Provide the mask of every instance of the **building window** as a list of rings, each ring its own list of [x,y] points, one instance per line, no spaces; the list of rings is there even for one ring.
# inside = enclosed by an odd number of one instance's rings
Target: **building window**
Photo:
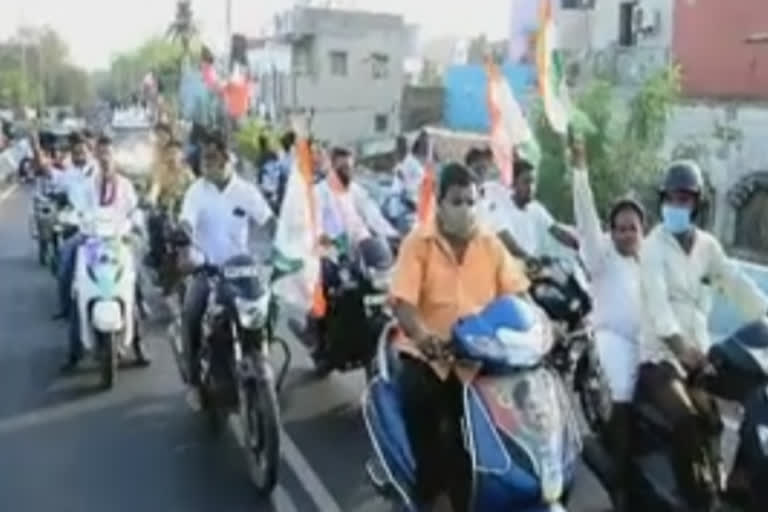
[[[300,75],[303,74],[309,74],[313,73],[313,53],[311,44],[306,42],[296,43],[294,47],[293,58],[294,56],[293,68],[295,73]]]
[[[375,129],[375,133],[383,133],[387,131],[388,127],[388,114],[376,114],[374,119]]]
[[[347,76],[348,72],[348,56],[347,52],[343,51],[331,51],[330,54],[330,62],[331,74],[337,76]]]
[[[584,10],[593,9],[595,4],[595,0],[561,0],[561,8],[565,10],[570,9],[579,9]]]
[[[637,5],[635,2],[624,2],[620,4],[619,19],[619,36],[618,41],[620,46],[627,47],[634,46],[636,43],[635,20],[635,12]]]
[[[384,54],[375,53],[371,55],[372,71],[372,75],[373,79],[383,79],[388,77],[389,73],[389,57]]]

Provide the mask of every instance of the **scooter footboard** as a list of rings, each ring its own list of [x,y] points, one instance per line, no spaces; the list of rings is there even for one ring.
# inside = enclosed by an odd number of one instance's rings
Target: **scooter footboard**
[[[395,380],[388,380],[379,375],[374,378],[370,383],[363,398],[363,415],[375,456],[385,472],[388,482],[399,495],[402,501],[412,508],[412,500],[415,477],[415,461],[408,439],[402,415],[402,404]]]

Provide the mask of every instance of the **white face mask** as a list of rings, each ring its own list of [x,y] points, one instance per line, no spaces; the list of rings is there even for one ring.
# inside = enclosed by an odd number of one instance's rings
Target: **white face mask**
[[[447,204],[442,206],[439,212],[439,217],[440,225],[447,235],[454,237],[460,240],[467,240],[471,237],[475,230],[477,225],[477,220],[476,207],[460,206],[455,206],[451,204]]]

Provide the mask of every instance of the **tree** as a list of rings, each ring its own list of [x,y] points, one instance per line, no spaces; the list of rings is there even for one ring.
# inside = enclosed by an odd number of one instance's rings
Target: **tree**
[[[649,77],[623,110],[618,88],[606,81],[596,81],[575,99],[576,104],[592,121],[595,131],[584,135],[589,158],[590,175],[598,208],[604,215],[616,198],[631,193],[648,204],[655,195],[650,194],[662,164],[660,150],[665,139],[668,114],[679,96],[680,75],[677,68],[672,67],[661,70]],[[564,142],[549,127],[540,105],[534,109],[534,129],[542,150],[542,159],[539,165],[539,194],[558,218],[572,219],[572,204],[566,167]]]
[[[175,16],[167,31],[167,35],[172,41],[176,41],[180,43],[185,56],[189,55],[192,41],[198,35],[199,31],[195,22],[191,4],[191,0],[177,0]]]
[[[91,93],[87,77],[84,71],[71,64],[68,45],[54,30],[48,27],[21,27],[9,40],[0,42],[0,101],[8,106],[16,106],[36,104],[48,104],[71,105],[84,102],[89,98]]]
[[[147,73],[152,72],[161,84],[166,94],[178,90],[180,75],[180,68],[179,63],[182,56],[182,49],[172,42],[160,37],[155,37],[148,40],[133,50],[116,55],[111,62],[109,73],[96,76],[97,88],[101,97],[109,101],[125,101],[131,96],[138,93],[142,79]]]

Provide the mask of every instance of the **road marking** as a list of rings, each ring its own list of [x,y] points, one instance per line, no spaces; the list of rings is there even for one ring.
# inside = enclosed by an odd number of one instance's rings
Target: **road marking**
[[[135,400],[134,396],[115,397],[113,393],[106,392],[84,397],[72,402],[65,402],[0,420],[0,435],[57,421],[65,420],[69,418],[102,409],[123,406]],[[167,396],[175,396],[175,392]],[[156,396],[166,396],[162,394]]]
[[[18,187],[18,185],[16,184],[12,184],[7,190],[1,193],[0,194],[0,203],[4,202],[5,200],[13,194]]]
[[[323,512],[342,512],[342,509],[315,471],[311,467],[294,442],[290,438],[287,433],[283,432],[281,439],[281,449],[286,460],[294,472],[305,487],[305,489],[319,510]]]
[[[290,467],[318,510],[324,512],[342,512],[341,507],[323,483],[317,474],[311,467],[298,448],[285,431],[281,427],[280,438],[280,444],[283,459]],[[272,497],[273,505],[278,512],[288,512],[299,511],[295,503],[279,484]],[[240,445],[244,447],[244,433],[236,415],[230,415],[229,420],[229,426]]]

